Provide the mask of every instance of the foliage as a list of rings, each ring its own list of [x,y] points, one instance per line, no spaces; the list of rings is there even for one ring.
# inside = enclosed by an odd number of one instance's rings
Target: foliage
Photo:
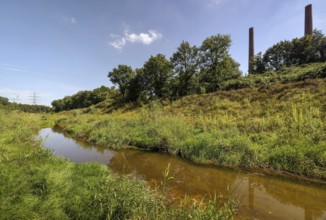
[[[326,38],[322,32],[318,30],[315,30],[312,35],[307,35],[303,37],[299,38],[295,38],[290,41],[286,40],[285,41],[281,41],[266,50],[266,51],[263,55],[260,53],[255,56],[254,63],[254,74],[262,74],[266,70],[278,70],[285,66],[288,67],[305,64],[317,62],[322,62],[326,61]]]
[[[196,46],[192,46],[187,42],[183,41],[177,49],[170,59],[171,65],[173,66],[174,80],[172,87],[173,87],[173,97],[178,97],[197,93],[198,85],[199,63],[199,50]]]
[[[91,91],[81,91],[76,94],[71,96],[67,96],[62,99],[54,100],[51,104],[55,112],[59,112],[59,111],[75,109],[88,107],[103,101],[106,100],[114,99],[115,95],[116,95],[116,91],[114,88],[110,88],[103,86],[100,87],[95,89]]]
[[[113,70],[108,73],[108,76],[113,84],[118,84],[120,93],[122,94],[122,98],[124,99],[129,87],[130,87],[131,80],[134,78],[134,73],[131,67],[126,65],[118,65],[118,67],[113,69]]]
[[[217,34],[217,35],[206,38],[202,44],[200,49],[201,59],[200,65],[201,69],[200,80],[200,84],[204,87],[206,92],[214,92],[220,89],[223,82],[227,80],[236,78],[241,75],[239,69],[239,64],[234,61],[229,54],[229,50],[231,43],[230,36]]]
[[[151,56],[149,60],[144,64],[143,70],[145,83],[148,87],[147,91],[146,91],[150,99],[155,98],[153,97],[162,98],[169,98],[170,96],[170,85],[172,74],[172,70],[170,62],[166,59],[164,55],[160,54],[159,54],[155,56]]]
[[[9,99],[5,97],[0,96],[0,105],[8,105],[9,103]]]
[[[167,60],[164,55],[160,54],[151,57],[144,63],[143,67],[132,72],[131,68],[125,65],[120,65],[109,73],[109,77],[113,83],[118,85],[124,101],[144,101],[156,99],[164,100],[167,99],[174,100],[180,97],[191,94],[210,92],[216,91],[221,89],[221,85],[227,80],[238,78],[241,74],[239,70],[239,64],[232,59],[229,53],[231,42],[230,35],[217,35],[206,38],[200,48],[191,45],[187,42],[182,42],[170,59],[171,60]],[[124,85],[122,90],[121,84]],[[125,67],[123,71],[121,67]]]

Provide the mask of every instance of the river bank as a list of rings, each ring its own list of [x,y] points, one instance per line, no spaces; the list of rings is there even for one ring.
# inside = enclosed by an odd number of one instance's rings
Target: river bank
[[[274,85],[266,87],[225,91],[212,94],[185,97],[170,104],[163,104],[154,102],[142,107],[111,109],[103,105],[82,110],[76,110],[58,113],[56,123],[72,136],[86,140],[91,143],[112,148],[136,147],[149,150],[167,152],[201,164],[208,164],[239,169],[268,171],[273,173],[288,174],[304,179],[320,182],[326,182],[326,114],[325,97],[326,79],[315,79],[301,82]]]
[[[186,194],[190,200],[202,201],[204,202],[216,195],[220,200],[226,198],[231,198],[239,203],[236,217],[241,217],[241,219],[278,219],[282,220],[291,219],[324,219],[326,216],[326,186],[318,186],[310,184],[305,184],[300,181],[291,181],[287,178],[282,178],[254,172],[237,171],[204,165],[199,165],[172,155],[155,152],[133,149],[128,149],[114,150],[70,138],[61,130],[56,127],[43,129],[39,132],[39,137],[45,140],[44,147],[53,150],[54,154],[60,156],[67,158],[77,163],[96,162],[107,165],[114,173],[123,174],[132,174],[137,176],[148,183],[151,188],[164,190],[167,198],[175,203],[184,199]],[[168,174],[163,177],[162,173]]]
[[[52,152],[43,148],[42,142],[36,140],[35,136],[41,127],[49,124],[48,115],[28,114],[15,111],[11,112],[0,110],[0,198],[0,219],[181,219],[198,219],[202,218],[211,219],[231,219],[235,210],[231,204],[225,203],[221,204],[216,200],[204,206],[192,201],[184,201],[180,206],[173,206],[167,202],[162,194],[149,188],[146,183],[133,176],[119,175],[114,174],[103,165],[91,163],[79,164],[54,156]]]

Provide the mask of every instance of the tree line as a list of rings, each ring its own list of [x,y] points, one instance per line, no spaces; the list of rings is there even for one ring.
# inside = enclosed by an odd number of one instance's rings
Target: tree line
[[[149,58],[141,68],[132,69],[130,66],[123,64],[119,65],[108,73],[109,80],[117,86],[123,100],[126,101],[141,101],[155,99],[168,99],[173,100],[185,95],[209,93],[221,90],[226,81],[240,79],[242,75],[239,69],[239,64],[230,56],[229,51],[231,44],[231,39],[229,35],[224,35],[218,34],[213,36],[206,38],[199,47],[191,45],[185,41],[182,42],[172,56],[168,59],[162,54],[158,54]],[[265,53],[260,52],[255,56],[253,61],[254,67],[253,74],[263,74],[270,70],[278,70],[284,66],[288,67],[293,66],[316,62],[324,62],[326,59],[326,38],[321,31],[315,30],[313,34],[300,38],[296,38],[290,41],[286,40],[278,43],[267,49]]]
[[[182,41],[170,58],[166,58],[163,54],[159,54],[152,56],[145,62],[141,68],[133,68],[125,64],[121,64],[109,71],[107,75],[112,83],[117,86],[117,90],[103,86],[92,91],[81,91],[74,95],[64,97],[63,99],[55,100],[51,103],[55,112],[60,111],[88,107],[108,99],[114,99],[118,97],[118,102],[141,102],[155,99],[166,100],[174,100],[180,97],[188,95],[209,93],[224,89],[233,89],[242,88],[242,80],[247,76],[243,76],[239,68],[239,64],[231,56],[229,52],[231,41],[230,35],[224,35],[218,34],[206,38],[200,46],[192,45],[186,41]],[[326,38],[321,31],[315,30],[312,35],[279,42],[267,49],[264,54],[261,52],[256,55],[253,60],[254,66],[253,74],[264,74],[271,70],[278,70],[285,66],[287,67],[294,66],[316,62],[326,62]]]
[[[81,91],[71,96],[67,96],[62,99],[55,100],[51,103],[52,107],[52,110],[56,112],[75,109],[88,107],[92,105],[94,105],[108,99],[112,98],[116,96],[116,91],[113,87],[111,88],[104,86],[100,87],[90,91]]]
[[[50,112],[51,108],[47,106],[41,105],[33,105],[25,104],[10,102],[8,98],[0,96],[0,109],[15,110],[19,110],[24,112],[35,113],[46,112]]]
[[[326,62],[326,38],[324,34],[319,30],[314,30],[313,34],[309,35],[299,38],[295,38],[290,41],[288,40],[281,41],[266,50],[264,54],[260,52],[255,56],[253,61],[254,67],[253,74],[262,74],[269,70],[278,70],[285,66],[287,67],[305,64],[317,62]]]
[[[229,35],[224,35],[218,34],[205,39],[200,47],[192,45],[188,42],[184,41],[180,44],[175,53],[168,59],[162,54],[158,54],[149,58],[141,68],[133,69],[127,65],[119,65],[108,73],[111,82],[118,86],[119,91],[123,100],[128,101],[140,101],[156,99],[166,99],[173,100],[179,97],[193,94],[214,92],[220,89],[221,85],[224,81],[237,78],[241,76],[238,63],[230,56],[229,51],[231,44],[231,39]]]

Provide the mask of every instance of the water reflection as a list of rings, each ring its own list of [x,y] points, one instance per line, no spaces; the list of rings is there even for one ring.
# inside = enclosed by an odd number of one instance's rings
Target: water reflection
[[[110,160],[114,157],[114,152],[110,150],[99,147],[93,147],[93,146],[83,142],[77,141],[73,139],[66,137],[62,134],[58,132],[57,128],[46,128],[40,130],[39,135],[44,141],[44,147],[53,150],[56,155],[65,157],[73,161],[78,163],[89,162],[99,162],[104,164],[108,164]]]
[[[196,165],[173,156],[157,153],[132,150],[115,151],[99,147],[96,147],[67,138],[57,130],[45,129],[41,129],[39,137],[46,137],[44,146],[53,150],[55,154],[66,157],[76,162],[92,162],[94,161],[106,164],[113,170],[120,173],[135,173],[147,181],[153,186],[158,186],[161,182],[163,178],[162,173],[170,162],[170,175],[175,178],[169,182],[170,192],[175,198],[183,198],[186,193],[189,197],[200,199],[205,197],[222,194],[225,195],[229,193],[240,201],[239,216],[245,215],[251,218],[266,219],[326,219],[326,187],[321,187],[309,186],[288,181],[279,178],[256,175],[228,170]]]

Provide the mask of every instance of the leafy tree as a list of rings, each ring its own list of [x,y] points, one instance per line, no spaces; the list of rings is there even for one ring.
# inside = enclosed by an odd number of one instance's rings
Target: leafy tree
[[[172,67],[170,62],[166,59],[164,55],[160,54],[159,54],[155,56],[151,56],[149,60],[144,64],[143,71],[143,81],[146,86],[146,91],[148,94],[150,98],[156,97],[159,98],[169,98],[170,94],[170,84],[172,76]]]
[[[148,97],[148,91],[150,90],[148,85],[146,82],[146,78],[144,74],[143,68],[137,68],[139,69],[135,69],[135,76],[131,81],[128,90],[127,100],[130,101],[143,101],[147,99]]]
[[[199,70],[199,49],[195,46],[190,46],[189,42],[183,41],[177,49],[177,50],[172,56],[170,60],[172,65],[175,78],[174,83],[174,96],[179,97],[177,96],[182,96],[196,93],[196,90],[198,86],[197,79],[198,74]]]
[[[101,86],[101,87],[94,89],[88,96],[89,101],[92,103],[98,103],[111,98],[114,98],[116,94],[116,89],[115,91],[114,87],[110,88],[105,86]]]
[[[284,66],[291,66],[305,64],[315,62],[323,62],[326,60],[325,56],[326,52],[326,38],[322,32],[318,30],[315,30],[312,35],[308,35],[300,38],[295,38],[290,41],[282,41],[278,43],[267,49],[263,57],[263,61],[265,66],[267,70],[277,70]]]
[[[5,97],[0,96],[0,105],[8,105],[9,103],[9,99]]]
[[[267,49],[265,53],[263,59],[267,70],[277,70],[281,68],[283,66],[290,66],[294,64],[295,62],[293,58],[293,52],[292,43],[289,41],[285,40],[278,43]]]
[[[55,100],[51,103],[53,111],[57,112],[67,110],[82,108],[88,107],[108,99],[113,98],[116,96],[116,91],[113,87],[111,88],[103,86],[100,87],[95,89],[91,91],[79,91],[78,93],[71,96],[67,96],[62,99]]]
[[[60,100],[55,100],[51,102],[52,107],[55,112],[59,112],[65,110],[65,105],[63,99],[58,99]]]
[[[262,52],[259,52],[258,54],[254,56],[253,66],[254,66],[253,70],[253,74],[261,74],[265,72],[266,70],[265,62],[264,61]]]
[[[114,68],[113,70],[108,73],[108,77],[110,78],[111,82],[118,85],[120,93],[122,94],[122,98],[124,99],[131,81],[134,77],[134,73],[131,67],[126,65],[118,65],[118,68]]]
[[[200,63],[201,71],[200,78],[200,82],[207,92],[213,92],[221,88],[224,81],[231,79],[238,78],[241,74],[239,70],[239,64],[232,59],[229,53],[229,49],[231,45],[231,40],[229,35],[222,35],[219,34],[206,38],[203,42],[200,48],[200,54],[201,58]]]

